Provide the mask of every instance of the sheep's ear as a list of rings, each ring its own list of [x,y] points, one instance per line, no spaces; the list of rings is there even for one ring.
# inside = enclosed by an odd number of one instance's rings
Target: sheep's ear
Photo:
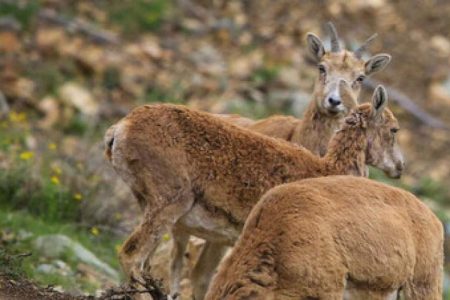
[[[372,99],[372,117],[374,118],[378,118],[383,112],[388,102],[388,98],[387,93],[385,89],[382,85],[379,85],[375,90]]]
[[[315,57],[317,61],[320,61],[324,54],[325,54],[325,50],[322,42],[316,35],[312,33],[308,33],[307,36],[307,40],[308,48],[311,54]]]
[[[339,93],[342,100],[345,105],[348,109],[352,109],[357,106],[357,100],[352,90],[350,84],[345,80],[340,78],[339,83]]]
[[[388,54],[383,54],[385,53],[381,54],[378,54],[370,58],[365,64],[365,74],[368,75],[378,72],[382,70],[389,64],[391,60],[391,56]]]

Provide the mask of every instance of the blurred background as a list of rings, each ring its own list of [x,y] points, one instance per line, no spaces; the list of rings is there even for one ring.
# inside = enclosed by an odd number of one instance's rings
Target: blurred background
[[[319,1],[265,0],[140,0],[118,1],[0,0],[0,273],[10,276],[24,275],[43,285],[50,284],[75,294],[90,293],[118,283],[122,277],[116,255],[121,243],[139,219],[140,212],[130,192],[104,160],[102,139],[106,128],[128,113],[135,106],[149,103],[164,102],[184,104],[197,109],[218,113],[235,113],[256,119],[276,114],[289,114],[300,117],[309,100],[317,70],[306,51],[305,34],[313,31],[328,45],[329,40],[324,24],[333,20],[347,49],[354,49],[376,31],[379,35],[366,55],[384,52],[392,55],[392,62],[385,70],[366,81],[361,101],[369,101],[374,85],[381,81],[388,89],[391,108],[400,120],[399,140],[407,161],[407,168],[401,180],[389,180],[372,169],[371,177],[412,191],[431,207],[445,224],[450,224],[450,53],[450,2],[445,0],[398,1],[380,0],[323,0]],[[157,255],[155,270],[163,277],[167,276],[167,251],[170,247],[170,236],[166,235]],[[186,256],[192,262],[202,241],[193,240]],[[189,294],[189,281],[185,278],[183,285]]]

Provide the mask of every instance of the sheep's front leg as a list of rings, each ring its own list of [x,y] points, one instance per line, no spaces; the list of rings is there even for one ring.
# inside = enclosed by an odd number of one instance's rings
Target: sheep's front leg
[[[138,226],[122,245],[119,255],[120,262],[123,269],[129,279],[141,279],[145,260],[154,253],[164,231],[166,224],[162,223],[158,214],[152,214],[148,212],[144,214],[142,222]]]
[[[144,214],[142,222],[133,232],[124,243],[119,254],[120,262],[125,273],[131,281],[143,281],[143,276],[145,269],[145,263],[151,259],[159,243],[163,233],[170,229],[177,220],[190,209],[193,201],[186,197],[185,201],[173,202],[161,209],[152,209],[150,206]],[[139,299],[146,299],[143,296]]]
[[[214,243],[206,241],[199,258],[192,272],[193,292],[195,300],[203,300],[207,291],[210,282],[215,272],[218,265],[226,251],[228,247],[226,245]]]

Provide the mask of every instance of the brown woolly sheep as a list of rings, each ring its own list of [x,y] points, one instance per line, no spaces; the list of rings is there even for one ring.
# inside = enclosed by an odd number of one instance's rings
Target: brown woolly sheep
[[[143,221],[125,242],[120,253],[120,261],[125,272],[131,277],[139,278],[146,257],[151,257],[164,231],[174,229],[174,234],[181,234],[186,238],[190,235],[195,235],[212,243],[207,253],[212,256],[201,260],[200,270],[207,270],[206,274],[194,274],[195,289],[199,296],[206,291],[210,277],[225,248],[236,240],[250,210],[265,191],[277,185],[305,178],[337,174],[367,175],[366,164],[372,165],[383,170],[392,177],[399,177],[403,168],[403,158],[396,142],[395,133],[398,129],[398,122],[390,111],[386,109],[387,99],[385,90],[380,86],[375,91],[372,104],[363,104],[355,108],[331,141],[328,153],[322,158],[314,155],[304,148],[284,141],[268,137],[227,123],[209,114],[174,105],[148,105],[137,108],[108,131],[105,138],[106,152],[115,170],[130,187],[144,211]],[[346,89],[349,85],[344,81],[340,82],[341,89]],[[182,261],[182,257],[175,256],[174,261]]]
[[[349,176],[330,176],[303,180],[278,186],[268,191],[255,206],[248,217],[241,235],[231,253],[221,264],[208,292],[206,298],[211,300],[276,299],[321,299],[334,300],[349,299],[396,300],[401,289],[405,300],[442,300],[443,248],[443,231],[442,224],[426,205],[409,192],[364,178]]]
[[[308,32],[307,41],[309,50],[318,62],[319,75],[316,79],[312,96],[308,107],[305,112],[302,120],[289,116],[274,116],[254,122],[246,118],[240,118],[235,115],[226,115],[220,116],[227,121],[263,134],[283,139],[302,146],[314,153],[322,156],[326,153],[328,144],[333,134],[339,127],[342,120],[356,104],[356,100],[361,92],[361,85],[365,77],[382,70],[389,64],[391,57],[387,54],[378,54],[364,61],[361,54],[376,35],[371,37],[358,49],[353,52],[341,49],[335,27],[330,21],[327,25],[331,34],[332,47],[330,52],[326,51],[322,42],[316,35]],[[341,79],[351,83],[351,88],[348,92],[353,93],[352,97],[340,96],[338,83]]]

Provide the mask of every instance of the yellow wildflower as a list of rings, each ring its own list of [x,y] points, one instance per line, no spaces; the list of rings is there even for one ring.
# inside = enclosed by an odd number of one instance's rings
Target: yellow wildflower
[[[166,233],[166,234],[163,235],[163,241],[169,241],[170,239],[170,235]]]
[[[26,160],[24,161],[32,159],[34,157],[34,153],[30,151],[26,151],[21,153],[20,154],[19,156],[21,160]]]
[[[94,226],[95,227],[92,227],[90,231],[91,231],[91,232],[94,236],[98,236],[100,233],[99,229],[98,228]]]
[[[57,149],[57,145],[54,143],[49,143],[48,145],[48,149],[53,151]]]
[[[61,175],[62,173],[62,171],[60,167],[56,165],[53,165],[51,168],[53,172],[57,175]]]
[[[83,198],[81,193],[75,193],[73,196],[74,199],[78,201],[81,201]]]
[[[116,252],[119,253],[120,253],[121,249],[122,249],[122,245],[121,244],[117,244],[115,247]]]
[[[20,123],[25,121],[26,119],[26,114],[23,112],[17,113],[13,111],[9,113],[9,118],[12,123]]]
[[[51,182],[56,185],[59,185],[60,183],[60,181],[58,177],[56,176],[51,176]]]

